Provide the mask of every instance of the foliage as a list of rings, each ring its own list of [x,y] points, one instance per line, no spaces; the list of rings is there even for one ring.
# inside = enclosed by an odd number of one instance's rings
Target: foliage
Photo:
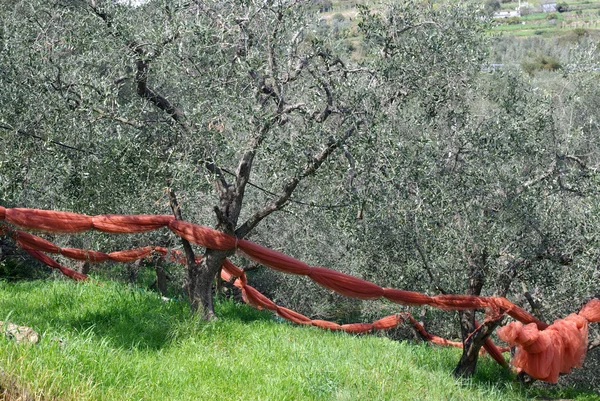
[[[484,5],[484,10],[485,8],[486,13],[491,14],[501,9],[501,5],[499,0],[487,0]]]
[[[522,19],[519,17],[511,17],[504,20],[502,21],[505,23],[509,25],[517,25],[522,23]]]
[[[70,210],[86,213],[170,213],[165,188],[175,188],[186,220],[216,227],[282,251],[314,265],[323,265],[392,287],[428,292],[465,293],[473,276],[484,280],[483,294],[503,294],[527,308],[535,307],[548,321],[574,311],[597,290],[599,204],[597,183],[600,151],[596,140],[599,114],[596,73],[569,68],[598,64],[593,37],[578,37],[576,46],[538,37],[520,41],[485,36],[488,25],[482,9],[471,3],[406,1],[373,11],[359,6],[360,58],[348,54],[348,21],[320,22],[312,9],[296,2],[153,2],[135,8],[109,1],[37,1],[0,4],[0,83],[1,129],[4,147],[0,148],[0,201],[1,205]],[[377,318],[398,310],[398,305],[345,300],[303,279],[259,269],[249,279],[281,304],[308,314],[347,321]],[[122,237],[91,233],[57,238],[59,245],[110,251],[150,244],[178,246],[165,232]],[[457,325],[444,312],[426,311],[427,329],[442,335],[458,337]],[[507,65],[499,74],[483,74],[480,67],[492,62]],[[523,61],[532,60],[531,77],[517,69]],[[540,304],[530,306],[525,291]],[[559,59],[566,68],[558,73]],[[238,255],[240,265],[250,263]]]
[[[556,58],[549,56],[540,55],[533,59],[528,61],[524,61],[521,65],[523,70],[528,74],[533,75],[537,71],[554,71],[562,69],[562,65]]]

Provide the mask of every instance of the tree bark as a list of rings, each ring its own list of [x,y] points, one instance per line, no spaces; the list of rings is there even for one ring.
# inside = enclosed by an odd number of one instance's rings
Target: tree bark
[[[167,277],[162,260],[158,259],[155,264],[156,280],[156,285],[157,289],[162,296],[167,296]]]
[[[127,267],[129,275],[129,280],[130,284],[134,284],[137,280],[139,271],[141,264],[141,260],[137,260],[130,263],[127,263]]]
[[[476,327],[474,310],[468,310],[459,312],[462,339],[463,341],[463,353],[459,362],[453,372],[455,376],[469,378],[475,371],[479,354],[479,350],[491,333],[482,328],[486,325],[483,325],[478,328]],[[467,290],[467,295],[480,295],[484,282],[484,267],[486,263],[487,256],[485,251],[477,255],[473,254],[467,256],[470,272],[469,284]],[[485,332],[482,334],[476,334],[479,330]]]
[[[225,258],[233,255],[234,251],[222,251],[207,249],[206,253],[202,259],[198,266],[197,274],[189,278],[192,285],[189,291],[190,300],[192,309],[198,311],[205,320],[215,320],[216,316],[214,311],[213,294],[213,284],[217,275],[220,271]]]
[[[471,315],[466,314],[461,315],[461,324],[463,331],[463,353],[459,362],[453,372],[455,376],[467,378],[472,376],[475,371],[479,355],[479,351],[489,337],[493,332],[502,322],[503,316],[491,320],[486,322],[473,331],[467,334],[465,339],[465,332],[464,328],[470,325],[472,315],[474,315],[474,311],[469,311]],[[463,318],[466,321],[463,323]]]
[[[85,275],[88,275],[90,270],[90,265],[89,261],[82,261],[77,264],[77,271]]]

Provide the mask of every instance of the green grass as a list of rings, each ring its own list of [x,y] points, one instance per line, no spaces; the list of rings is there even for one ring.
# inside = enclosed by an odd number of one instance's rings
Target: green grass
[[[300,327],[279,321],[266,312],[261,312],[227,301],[218,302],[219,321],[203,323],[191,315],[185,303],[161,301],[155,294],[115,284],[77,284],[65,281],[43,281],[8,283],[0,281],[0,319],[32,327],[43,335],[38,345],[20,345],[0,337],[0,372],[4,383],[13,382],[46,399],[69,400],[346,400],[362,399],[383,400],[519,400],[542,394],[537,390],[526,390],[514,381],[511,375],[486,358],[481,360],[476,377],[468,381],[457,381],[450,374],[459,356],[459,350],[397,342],[375,336],[357,336],[327,332],[311,327]],[[578,393],[570,388],[543,393],[545,396],[600,400],[590,393]]]

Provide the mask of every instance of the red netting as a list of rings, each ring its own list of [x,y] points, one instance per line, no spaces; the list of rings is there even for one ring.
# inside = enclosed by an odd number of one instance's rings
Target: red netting
[[[462,295],[439,295],[432,298],[428,304],[437,308],[447,310],[464,310],[481,309],[490,305],[490,304],[487,298],[478,296]]]
[[[414,306],[426,305],[432,302],[432,297],[425,294],[410,291],[400,290],[388,288],[384,288],[384,297],[389,300],[396,303],[405,305]]]
[[[328,321],[322,320],[313,320],[309,323],[312,325],[320,328],[329,330],[336,331],[342,330],[342,326],[336,323]]]
[[[359,334],[369,332],[373,330],[374,329],[374,325],[370,323],[354,323],[352,324],[345,324],[341,326],[342,330],[343,330],[348,333],[355,334]]]
[[[384,293],[383,288],[367,281],[342,273],[325,268],[319,267],[312,267],[309,276],[312,280],[326,288],[330,289],[345,296],[355,298],[366,300],[371,300],[381,298]]]
[[[64,256],[72,259],[88,261],[94,263],[103,262],[110,259],[110,255],[103,252],[94,251],[92,250],[86,250],[74,248],[61,248],[60,253]]]
[[[306,275],[310,274],[311,268],[310,266],[303,262],[277,251],[272,250],[247,240],[239,240],[237,248],[251,259],[271,268],[280,271],[293,274]]]
[[[277,314],[281,317],[285,319],[293,322],[297,324],[310,324],[311,319],[299,313],[289,309],[279,306],[277,309]]]
[[[136,260],[144,258],[151,254],[154,250],[154,248],[150,246],[147,247],[134,249],[115,252],[112,252],[108,254],[112,261],[121,262],[127,262]]]
[[[73,233],[86,231],[92,228],[92,217],[75,213],[33,209],[15,208],[5,209],[5,220],[14,225],[34,230],[39,230],[53,232]]]
[[[513,322],[499,329],[497,333],[502,340],[517,348],[515,355],[511,363],[518,369],[526,372],[534,378],[554,383],[557,381],[560,373],[569,373],[573,367],[581,367],[585,358],[588,340],[588,317],[600,316],[600,300],[594,299],[584,306],[579,314],[572,314],[563,319],[556,320],[544,330],[540,330],[534,322],[524,325],[520,322]]]
[[[385,317],[374,322],[373,321],[373,325],[374,329],[379,330],[386,330],[394,328],[399,325],[402,321],[403,319],[399,316],[401,315],[392,315]]]
[[[504,352],[510,351],[510,348],[506,347],[501,349],[495,345],[493,341],[488,337],[485,342],[483,347],[494,360],[503,366],[507,366],[507,363],[502,354]]]
[[[56,245],[38,236],[33,235],[25,232],[20,231],[15,234],[17,243],[24,248],[30,248],[34,250],[51,253],[58,253],[60,248]]]
[[[61,265],[57,262],[43,253],[42,252],[27,248],[22,248],[32,256],[47,265],[53,268],[60,270],[62,274],[77,281],[87,280],[87,276],[76,271]]]
[[[517,320],[523,323],[533,323],[540,329],[544,329],[550,326],[546,323],[541,321],[533,316],[528,312],[516,305],[512,305],[514,306],[508,310],[507,314]]]
[[[583,307],[579,313],[580,316],[584,317],[587,321],[592,322],[600,322],[600,299],[595,298],[590,301],[585,305]]]
[[[200,226],[180,220],[172,220],[168,225],[169,229],[179,236],[191,242],[210,249],[221,250],[227,250],[235,248],[235,238],[231,236],[205,226]]]
[[[222,269],[226,272],[232,277],[239,277],[244,286],[247,284],[247,280],[244,271],[232,263],[229,259],[225,259],[224,263],[223,261]],[[225,280],[229,282],[230,279]]]
[[[341,326],[337,323],[321,320],[312,320],[296,312],[278,306],[262,294],[252,287],[247,285],[247,281],[244,271],[226,259],[222,267],[221,276],[224,280],[229,281],[235,279],[234,285],[242,290],[242,296],[247,303],[259,309],[269,309],[274,311],[282,317],[297,323],[310,324],[321,328],[333,330],[343,330],[349,333],[362,333],[373,330],[385,330],[395,327],[402,321],[402,317],[413,320],[409,313],[387,316],[373,323],[355,323]],[[57,250],[67,256],[73,256],[77,259],[84,259],[94,261],[109,259],[117,259],[123,261],[140,259],[147,256],[154,251],[165,257],[171,254],[171,260],[186,264],[185,257],[178,250],[171,251],[163,247],[151,247],[115,252],[109,254],[72,248],[68,249],[60,249],[55,244],[36,236],[15,230],[15,236],[21,236],[28,239],[27,243],[38,246],[42,249]],[[85,276],[61,265],[37,251],[30,249],[33,255],[53,267],[61,270],[66,275],[77,280],[86,279]],[[421,331],[426,334],[426,338],[435,343],[446,345],[461,346],[461,343],[449,341],[425,332],[421,325]],[[347,279],[343,285],[348,286],[352,283],[372,289],[373,284],[347,275],[342,275]],[[337,272],[322,268],[314,268],[317,273],[317,277],[324,276],[330,279],[335,276]],[[492,350],[496,349],[492,342]]]
[[[151,231],[167,226],[175,218],[170,215],[122,215],[108,214],[106,215],[93,216],[92,220],[93,228],[100,231],[111,233],[135,233]]]
[[[273,311],[277,311],[277,305],[261,293],[254,288],[248,285],[242,285],[242,295],[245,302],[259,309],[268,309]]]
[[[487,309],[488,318],[496,318],[506,313],[518,320],[498,330],[499,337],[518,348],[512,364],[539,379],[553,382],[557,380],[559,373],[568,373],[572,367],[581,366],[586,352],[588,322],[600,322],[600,300],[594,299],[584,306],[579,314],[573,314],[558,320],[549,326],[504,298],[451,295],[431,296],[415,292],[380,287],[373,283],[345,274],[321,267],[312,267],[280,252],[275,251],[246,240],[240,240],[238,244],[239,251],[259,263],[287,273],[307,275],[317,283],[346,296],[362,299],[376,299],[383,296],[393,302],[409,305],[429,305],[446,310]],[[225,250],[233,249],[236,245],[236,238],[209,228],[177,220],[167,215],[151,216],[104,215],[93,217],[73,213],[48,211],[35,209],[7,209],[0,206],[0,219],[21,227],[56,232],[80,232],[94,228],[108,232],[131,233],[153,230],[167,225],[173,232],[190,241],[210,249]],[[462,343],[450,341],[430,334],[407,313],[389,316],[372,323],[358,323],[343,325],[322,320],[312,320],[301,314],[278,306],[254,288],[247,285],[246,273],[226,259],[221,273],[224,280],[235,280],[233,284],[242,290],[244,299],[255,307],[273,310],[281,317],[300,324],[308,324],[332,330],[342,330],[353,333],[390,329],[406,318],[429,341],[442,345],[462,346]],[[170,251],[162,247],[148,247],[109,253],[70,248],[62,249],[49,241],[31,234],[15,231],[15,239],[31,255],[75,280],[86,280],[86,276],[61,265],[41,252],[58,253],[70,258],[98,262],[109,259],[122,262],[144,258],[154,251],[179,263],[185,263],[185,257],[181,251]],[[488,339],[484,347],[498,363],[505,364],[500,350]],[[1,232],[14,231],[8,227],[0,227]]]

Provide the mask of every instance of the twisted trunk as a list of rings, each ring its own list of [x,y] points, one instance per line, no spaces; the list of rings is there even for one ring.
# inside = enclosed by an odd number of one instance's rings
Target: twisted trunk
[[[479,350],[491,333],[486,330],[478,330],[484,327],[484,324],[478,329],[475,322],[475,310],[459,311],[462,340],[463,340],[463,352],[460,360],[453,372],[455,376],[469,378],[475,371],[478,360]],[[467,295],[480,295],[484,282],[484,268],[486,261],[486,253],[484,252],[476,256],[472,254],[467,257],[470,270],[470,274],[469,283],[467,291]]]

